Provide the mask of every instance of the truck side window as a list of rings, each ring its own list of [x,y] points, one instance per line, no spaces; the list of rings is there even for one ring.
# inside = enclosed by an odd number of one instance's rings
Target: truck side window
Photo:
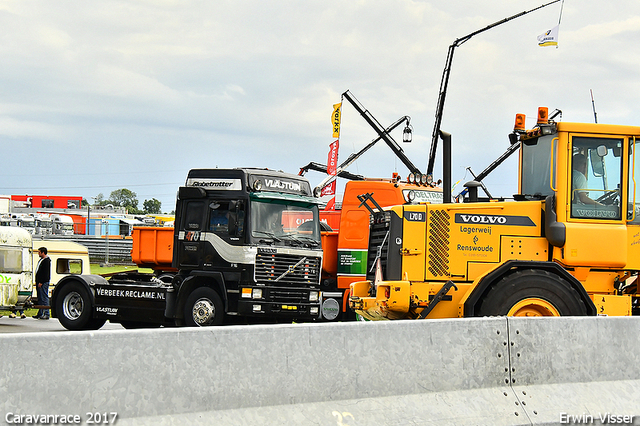
[[[224,236],[235,237],[243,236],[244,212],[242,202],[234,202],[214,200],[209,203],[209,211],[210,209],[208,230]]]
[[[621,220],[621,205],[622,139],[583,137],[572,137],[572,150],[570,183],[571,217],[577,218]]]
[[[208,230],[217,233],[228,233],[229,217],[230,213],[229,208],[229,202],[223,201],[212,201],[209,205],[210,212],[209,219],[209,225]]]

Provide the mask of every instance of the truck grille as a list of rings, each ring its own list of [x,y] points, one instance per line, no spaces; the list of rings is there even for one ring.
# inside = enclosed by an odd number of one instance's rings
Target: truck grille
[[[255,275],[256,282],[273,285],[275,282],[279,285],[286,284],[302,285],[306,287],[308,284],[318,285],[320,278],[320,267],[321,262],[319,257],[315,257],[283,254],[279,253],[269,254],[259,253],[256,258]]]
[[[387,262],[389,246],[389,240],[388,236],[391,218],[389,212],[375,213],[371,215],[370,224],[370,231],[368,251],[367,280],[373,280],[375,275],[375,261],[380,258],[383,277],[386,277]]]
[[[428,270],[430,274],[435,277],[448,277],[450,273],[449,264],[449,259],[450,215],[444,210],[434,209],[429,211],[429,215],[428,256]]]
[[[277,288],[273,288],[269,290],[267,298],[268,301],[280,303],[304,303],[308,302],[309,296],[308,291],[304,290],[293,289]]]

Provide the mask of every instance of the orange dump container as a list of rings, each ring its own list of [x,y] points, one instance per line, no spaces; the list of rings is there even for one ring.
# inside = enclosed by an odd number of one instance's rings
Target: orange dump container
[[[173,250],[173,243],[174,227],[134,227],[132,235],[133,242],[131,255],[133,262],[140,267],[157,269],[158,270],[171,270]]]

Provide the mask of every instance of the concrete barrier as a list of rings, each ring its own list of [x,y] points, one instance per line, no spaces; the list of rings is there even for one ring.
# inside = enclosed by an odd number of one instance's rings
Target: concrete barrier
[[[117,413],[119,425],[167,424],[300,425],[506,425],[561,424],[565,416],[593,416],[596,423],[599,415],[634,416],[634,424],[640,424],[640,318],[600,318],[535,319],[501,318],[259,326],[241,326],[195,329],[172,329],[42,333],[0,336],[0,357],[3,367],[0,382],[2,423],[11,423],[21,415],[78,415],[85,423],[92,413]]]

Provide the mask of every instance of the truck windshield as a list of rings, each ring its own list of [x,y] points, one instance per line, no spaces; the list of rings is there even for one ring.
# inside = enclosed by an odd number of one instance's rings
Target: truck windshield
[[[293,203],[289,201],[263,199],[265,200],[252,200],[250,210],[251,236],[252,242],[265,244],[310,247],[320,246],[319,215],[317,205],[302,203]]]
[[[554,193],[552,187],[555,187],[556,164],[557,154],[557,135],[540,136],[537,140],[529,141],[524,141],[522,144],[521,180],[520,193],[528,198],[543,198]],[[550,182],[551,176],[553,176],[554,181]]]

